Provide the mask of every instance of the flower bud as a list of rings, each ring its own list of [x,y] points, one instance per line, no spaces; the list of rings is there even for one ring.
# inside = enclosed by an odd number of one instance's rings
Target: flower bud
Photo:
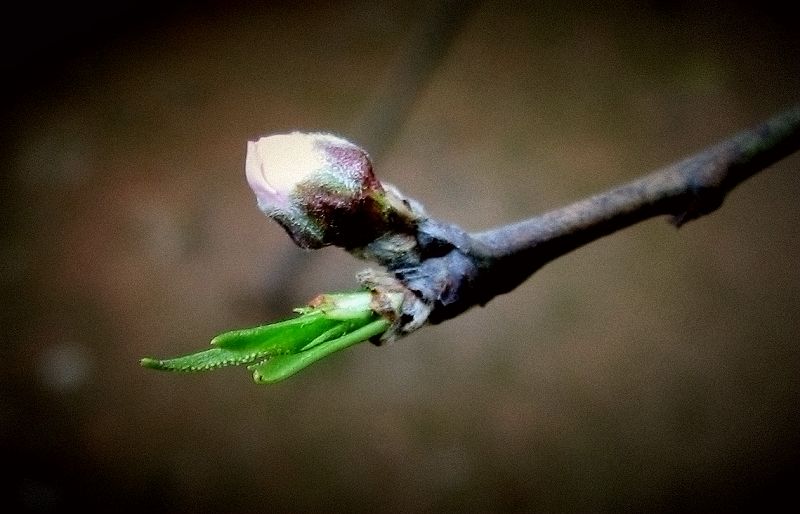
[[[255,193],[260,210],[283,226],[295,243],[304,248],[319,248],[330,244],[350,249],[363,246],[383,234],[394,217],[392,202],[386,200],[386,191],[374,175],[369,157],[363,149],[345,140],[329,134],[294,132],[290,134],[274,135],[248,143],[246,162],[246,174],[249,185]]]

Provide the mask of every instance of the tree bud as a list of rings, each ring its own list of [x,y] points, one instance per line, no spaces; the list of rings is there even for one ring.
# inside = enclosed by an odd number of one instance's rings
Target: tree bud
[[[350,249],[363,246],[383,234],[394,217],[392,202],[387,201],[385,190],[373,174],[372,165],[366,152],[352,143],[330,134],[293,132],[289,134],[272,135],[247,144],[246,174],[249,185],[255,193],[260,210],[280,224],[297,244],[304,248],[319,248],[330,244]]]

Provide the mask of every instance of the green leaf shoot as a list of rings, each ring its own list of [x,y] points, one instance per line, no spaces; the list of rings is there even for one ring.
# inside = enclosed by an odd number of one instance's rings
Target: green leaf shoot
[[[386,331],[390,324],[386,319],[379,318],[362,327],[335,339],[318,344],[309,349],[293,354],[281,355],[270,358],[261,363],[247,367],[253,372],[254,381],[258,383],[274,383],[285,379],[312,364],[334,353],[379,335]]]
[[[379,336],[389,329],[391,323],[371,309],[371,294],[368,290],[356,292],[320,295],[306,307],[296,309],[297,317],[266,325],[229,331],[218,335],[211,340],[212,348],[182,356],[166,359],[145,358],[140,361],[142,366],[158,370],[180,372],[200,372],[233,365],[248,365],[257,383],[272,383],[280,381],[333,353]]]

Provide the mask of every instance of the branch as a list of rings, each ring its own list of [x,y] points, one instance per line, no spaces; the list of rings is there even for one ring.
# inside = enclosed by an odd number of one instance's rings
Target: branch
[[[581,246],[626,227],[656,216],[670,215],[674,224],[679,226],[719,209],[727,194],[740,183],[774,163],[800,149],[800,104],[761,124],[738,134],[690,157],[632,182],[556,210],[519,222],[471,235],[482,244],[485,252],[480,257],[489,261],[484,270],[494,277],[493,295],[510,291],[545,264]]]
[[[796,106],[754,128],[742,132],[691,157],[625,185],[540,216],[472,235],[455,226],[429,217],[418,203],[376,179],[367,153],[352,143],[332,135],[296,133],[266,137],[248,144],[246,176],[262,211],[282,226],[298,246],[312,249],[332,245],[344,248],[356,256],[382,265],[387,271],[364,270],[357,278],[366,291],[322,296],[297,311],[298,317],[269,325],[223,333],[212,340],[212,349],[173,359],[142,359],[143,366],[170,371],[202,371],[229,365],[247,365],[257,382],[277,382],[333,353],[369,339],[377,344],[411,333],[427,323],[439,323],[512,290],[547,263],[587,243],[654,216],[670,215],[677,226],[715,211],[736,185],[800,148],[800,106]]]
[[[712,212],[721,205],[727,193],[744,180],[800,148],[800,106],[795,106],[758,126],[742,132],[695,155],[630,183],[549,213],[480,233],[468,234],[456,226],[427,217],[419,206],[414,210],[413,230],[409,237],[399,229],[383,227],[375,241],[351,252],[382,264],[400,285],[413,293],[415,302],[404,302],[400,319],[408,320],[397,325],[388,337],[407,334],[427,322],[438,323],[454,317],[475,305],[483,305],[496,296],[512,290],[545,264],[581,246],[618,230],[655,216],[670,215],[677,226]],[[372,279],[364,283],[371,289],[381,291]],[[412,200],[404,199],[408,205],[416,205]]]

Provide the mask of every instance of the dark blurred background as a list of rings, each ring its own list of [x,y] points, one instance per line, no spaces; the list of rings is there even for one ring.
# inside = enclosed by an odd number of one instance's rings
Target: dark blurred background
[[[243,176],[246,140],[292,129],[333,131],[369,148],[380,177],[422,201],[431,213],[475,231],[554,208],[666,165],[800,100],[800,43],[795,19],[769,2],[710,4],[699,2],[472,2],[403,2],[360,0],[325,2],[118,2],[105,5],[28,3],[2,20],[3,117],[0,270],[0,441],[5,472],[2,489],[5,512],[122,511],[183,512],[481,512],[750,511],[776,500],[796,500],[800,431],[800,271],[798,267],[800,156],[790,157],[736,189],[719,212],[677,230],[656,219],[603,239],[552,263],[516,290],[441,326],[429,327],[387,348],[363,345],[325,360],[283,384],[256,387],[244,368],[184,377],[141,369],[138,359],[201,350],[216,333],[281,318],[319,292],[350,289],[362,264],[334,248],[308,253],[295,249],[281,229],[260,214]]]

